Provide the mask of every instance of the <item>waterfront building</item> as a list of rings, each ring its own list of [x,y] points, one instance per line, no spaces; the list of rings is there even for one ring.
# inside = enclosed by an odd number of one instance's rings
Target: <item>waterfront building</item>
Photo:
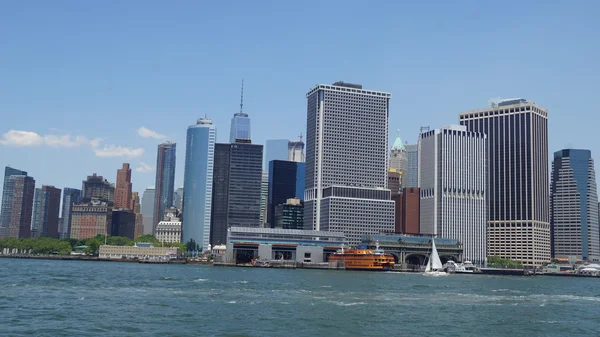
[[[529,266],[540,265],[549,261],[551,254],[549,212],[548,136],[548,113],[545,108],[524,99],[512,99],[493,102],[489,108],[464,112],[460,114],[460,122],[470,131],[487,134],[487,186],[488,256],[496,256],[520,261]]]
[[[213,179],[213,190],[210,233],[211,246],[225,243],[228,226],[255,227],[260,227],[260,210],[262,175],[263,146],[249,143],[236,143],[232,144],[215,144]]]
[[[171,208],[167,210],[164,219],[158,223],[156,231],[156,237],[159,242],[164,243],[176,243],[182,241],[182,223],[178,216],[177,208]],[[203,250],[208,248],[208,245],[202,248]]]
[[[303,163],[290,161],[274,160],[269,163],[268,186],[267,217],[267,222],[270,227],[274,227],[276,223],[275,218],[275,209],[278,205],[283,204],[290,198],[296,198],[302,201],[304,198],[304,189],[306,165]]]
[[[419,188],[418,182],[419,156],[419,151],[418,144],[405,144],[406,155],[407,159],[407,169],[404,182],[404,188]]]
[[[112,229],[112,204],[106,201],[94,198],[90,202],[79,204],[73,204],[71,214],[72,214],[70,238],[74,239],[83,240],[95,237],[97,234],[106,235],[110,233]]]
[[[265,227],[265,225],[267,221],[267,208],[268,190],[269,182],[268,171],[263,171],[262,175],[261,188],[260,214],[260,221],[261,227]]]
[[[141,210],[142,214],[142,218],[143,234],[152,234],[154,226],[153,223],[154,210],[155,194],[155,190],[154,186],[150,186],[143,192]]]
[[[34,219],[32,229],[32,237],[37,237],[41,236],[59,239],[59,230],[58,225],[61,197],[61,190],[52,186],[43,185],[42,188],[35,189],[33,215],[34,213]]]
[[[344,232],[351,244],[358,244],[364,233],[394,232],[394,203],[390,198],[390,191],[387,187],[388,157],[388,122],[390,93],[364,90],[361,85],[337,82],[332,85],[318,85],[307,93],[307,120],[306,171],[304,209],[305,229]]]
[[[143,216],[141,212],[141,206],[139,194],[138,192],[132,192],[131,208],[134,214],[135,218],[134,234],[134,238],[136,238],[144,234],[143,229],[144,231],[143,224]]]
[[[419,188],[405,188],[400,194],[391,197],[395,202],[395,233],[400,234],[405,234],[414,235],[419,234],[420,228],[420,193]]]
[[[154,233],[156,224],[161,220],[165,210],[166,209],[173,206],[173,199],[175,175],[176,163],[176,143],[166,142],[158,145],[155,186],[155,197],[153,213],[152,229],[152,233]]]
[[[110,236],[117,236],[126,237],[132,240],[135,239],[135,213],[133,213],[131,209],[113,209],[112,211]]]
[[[600,234],[598,218],[598,200],[595,169],[590,150],[576,149],[564,149],[554,153],[554,159],[552,164],[551,193],[551,213],[550,222],[551,226],[552,258],[560,258],[574,256],[585,261],[600,261]]]
[[[27,175],[27,172],[15,169],[7,166],[5,169],[2,199],[2,203],[0,211],[0,238],[8,237],[19,238],[29,238],[31,234],[32,211],[35,186],[35,180],[31,177]]]
[[[397,195],[401,193],[401,186],[402,174],[398,169],[392,168],[388,171],[388,177],[387,175],[388,183],[388,189],[390,189],[392,198]]]
[[[132,191],[131,175],[131,171],[129,163],[123,163],[122,168],[117,170],[117,177],[115,190],[115,194],[114,207],[122,209],[129,208],[131,209]]]
[[[139,242],[134,244],[134,246],[121,246],[101,245],[99,248],[99,257],[106,259],[121,259],[125,258],[129,259],[152,260],[158,261],[176,259],[182,253],[178,247],[154,247],[149,243],[141,243]]]
[[[335,232],[304,230],[283,229],[263,228],[231,227],[227,230],[225,262],[234,263],[247,263],[254,259],[271,260],[289,260],[298,262],[321,263],[327,260],[328,255],[335,253],[342,245],[347,244],[345,233]]]
[[[419,179],[421,200],[420,201],[420,234],[424,234],[451,239],[458,240],[464,244],[464,258],[478,265],[483,265],[487,257],[486,252],[486,196],[485,192],[486,184],[486,136],[480,133],[468,131],[466,126],[451,125],[420,134]]]
[[[406,185],[408,166],[408,162],[407,151],[403,142],[400,136],[400,130],[398,130],[396,138],[392,146],[390,153],[390,168],[397,172],[401,179],[399,183],[399,188],[395,190],[400,191]],[[388,186],[392,192],[392,195],[399,193],[390,187]]]
[[[301,139],[302,139],[302,135],[300,135],[300,140],[296,141],[289,141],[288,144],[288,156],[287,160],[289,161],[300,162],[305,162],[304,148],[305,144],[304,143]]]
[[[82,184],[82,202],[87,203],[94,199],[104,201],[113,204],[114,200],[115,185],[109,182],[101,176],[99,176],[94,172],[92,176],[88,176],[86,180]]]
[[[275,207],[274,223],[273,228],[292,229],[303,229],[304,215],[304,208],[302,204],[300,199],[296,198],[291,198],[286,200],[286,204],[280,204]]]
[[[182,210],[183,214],[182,235],[180,240],[184,243],[194,240],[202,249],[206,249],[210,242],[213,189],[213,171],[215,167],[215,155],[216,129],[209,118],[200,118],[195,125],[189,126],[187,131],[184,182]]]
[[[61,215],[62,221],[62,225],[60,228],[60,238],[70,238],[70,234],[72,215],[71,217],[72,209],[72,205],[81,203],[81,199],[82,191],[78,189],[70,188],[63,188],[62,211]]]

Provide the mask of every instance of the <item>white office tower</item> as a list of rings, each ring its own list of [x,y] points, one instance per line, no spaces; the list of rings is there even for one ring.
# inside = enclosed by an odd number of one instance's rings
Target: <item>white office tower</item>
[[[464,247],[463,259],[480,265],[484,264],[486,257],[486,196],[485,192],[486,184],[486,136],[481,133],[467,131],[466,126],[452,125],[420,134],[421,151],[419,156],[420,208],[420,234],[427,234],[460,241]]]
[[[388,159],[388,121],[390,93],[363,90],[361,85],[337,82],[332,85],[318,85],[307,93],[307,125],[304,229],[341,232],[345,233],[350,244],[360,244],[362,235],[394,231],[394,201],[390,200],[390,191],[387,187]]]

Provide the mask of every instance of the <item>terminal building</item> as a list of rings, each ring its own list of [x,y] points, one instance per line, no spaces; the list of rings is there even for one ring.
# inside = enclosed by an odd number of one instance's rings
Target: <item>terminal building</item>
[[[103,245],[99,247],[99,257],[109,259],[121,259],[125,258],[129,259],[152,260],[167,260],[176,259],[181,253],[179,248],[173,247],[155,247],[148,243],[137,243],[133,246],[119,246]]]
[[[227,232],[227,238],[226,253],[223,262],[232,263],[248,263],[254,260],[289,260],[298,262],[317,263],[326,262],[329,255],[340,249],[343,244],[347,244],[345,233],[307,230],[240,227],[230,227]]]

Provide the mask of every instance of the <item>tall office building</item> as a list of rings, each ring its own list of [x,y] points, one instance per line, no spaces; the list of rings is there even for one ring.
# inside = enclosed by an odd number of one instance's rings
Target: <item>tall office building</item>
[[[302,135],[300,135],[300,140],[298,141],[289,141],[288,144],[288,156],[287,160],[289,161],[300,162],[305,162],[304,148],[305,144],[302,140]]]
[[[213,191],[213,176],[216,136],[216,129],[209,118],[200,118],[195,125],[189,126],[187,132],[183,196],[183,219],[181,240],[184,244],[192,240],[204,250],[208,248],[210,242],[211,214]]]
[[[400,136],[400,132],[398,129],[396,138],[392,146],[390,153],[390,168],[396,170],[394,171],[400,174],[399,189],[400,190],[405,187],[407,178],[408,163],[407,152],[405,145],[402,141]],[[392,194],[394,194],[394,190],[390,188],[392,190]]]
[[[518,260],[529,266],[540,265],[550,260],[550,246],[548,150],[548,111],[541,106],[523,99],[513,99],[493,102],[489,108],[464,112],[460,114],[461,125],[466,125],[469,131],[487,134],[487,184],[488,256],[496,256]]]
[[[390,200],[390,190],[386,189],[388,168],[388,121],[390,93],[363,90],[361,85],[337,82],[332,85],[318,85],[307,93],[307,123],[306,168],[304,217],[305,229],[341,232],[345,233],[350,244],[360,243],[363,234],[390,232],[394,232],[394,201]]]
[[[269,179],[269,172],[267,171],[263,171],[262,175],[261,186],[261,191],[260,214],[260,221],[261,227],[265,227],[267,220],[267,206]]]
[[[33,236],[37,237],[41,236],[59,239],[59,227],[58,229],[61,196],[61,190],[52,186],[43,185],[41,189],[35,189],[34,206],[33,212],[35,216],[32,225]]]
[[[420,150],[419,177],[421,198],[420,203],[420,233],[445,238],[457,240],[463,243],[464,250],[463,258],[479,265],[483,265],[486,260],[486,201],[485,197],[486,179],[486,136],[481,133],[467,131],[466,126],[452,125],[420,134],[421,152]]]
[[[173,206],[173,201],[176,161],[176,143],[166,142],[158,145],[157,158],[155,188],[154,215],[153,213],[152,234],[158,222],[162,220],[166,209]]]
[[[262,175],[263,146],[249,143],[236,143],[232,144],[216,144],[214,154],[213,189],[211,216],[211,245],[225,244],[227,235],[227,228],[232,226],[247,227],[260,227],[260,210]]]
[[[419,188],[418,180],[419,160],[419,153],[418,144],[405,144],[404,146],[406,150],[407,164],[407,170],[405,176],[406,177],[405,181],[405,185],[403,188]]]
[[[285,203],[277,205],[274,212],[274,223],[272,227],[276,228],[286,229],[303,230],[304,208],[299,198],[289,198]]]
[[[82,184],[82,202],[87,203],[91,201],[92,199],[96,199],[107,202],[112,205],[114,201],[114,196],[115,188],[114,184],[110,183],[105,179],[101,176],[99,176],[94,172],[92,176],[88,176],[86,180]]]
[[[143,220],[143,216],[141,212],[141,204],[139,194],[138,192],[132,192],[132,197],[131,201],[130,208],[135,216],[134,224],[134,238],[144,234]]]
[[[405,188],[402,193],[391,197],[395,202],[395,232],[401,234],[415,235],[420,233],[420,195],[419,188]]]
[[[288,199],[298,198],[301,204],[304,197],[304,193],[305,173],[306,167],[305,163],[276,160],[269,163],[268,184],[267,217],[267,222],[272,229],[276,225],[275,214],[275,209],[278,205],[285,204]]]
[[[402,174],[400,171],[394,168],[391,168],[388,172],[388,189],[390,189],[392,198],[402,192],[401,184]]]
[[[27,172],[15,169],[7,166],[5,169],[1,210],[0,219],[0,237],[28,238],[31,235],[30,230],[32,218],[32,212],[35,184],[35,180],[31,177],[27,175]]]
[[[155,190],[154,186],[150,186],[143,192],[142,199],[141,210],[142,214],[143,234],[152,234],[154,226],[153,223],[154,210],[155,194]]]
[[[72,215],[70,238],[81,240],[92,238],[98,235],[110,235],[112,230],[112,203],[94,197],[88,202],[84,202],[80,204],[76,204],[72,206],[71,217]]]
[[[126,237],[132,240],[135,239],[135,222],[136,218],[135,214],[129,209],[113,209],[112,212],[111,222],[109,234],[111,236],[117,236]]]
[[[128,208],[131,209],[132,191],[131,175],[131,171],[129,163],[123,163],[122,168],[117,170],[117,178],[116,183],[115,194],[114,207],[118,209],[124,209]]]
[[[174,193],[173,202],[173,206],[181,211],[183,207],[183,193],[184,189],[183,187],[179,187]]]
[[[598,217],[598,200],[595,169],[590,150],[572,149],[564,149],[554,153],[554,159],[552,165],[551,192],[551,214],[550,221],[551,227],[552,257],[561,258],[575,256],[585,261],[600,261],[600,235]]]
[[[69,238],[70,236],[71,222],[72,218],[71,214],[72,210],[72,205],[81,203],[81,190],[72,188],[64,188],[63,190],[62,211],[61,215],[62,219],[62,226],[60,229],[60,238]]]

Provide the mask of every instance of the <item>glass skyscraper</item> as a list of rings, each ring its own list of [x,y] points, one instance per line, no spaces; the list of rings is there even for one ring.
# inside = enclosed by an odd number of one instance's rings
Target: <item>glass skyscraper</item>
[[[168,208],[173,206],[173,201],[176,161],[176,143],[166,142],[158,145],[155,186],[155,193],[154,210],[152,228],[152,233],[154,233],[157,223],[163,220],[165,210]]]
[[[81,190],[72,188],[64,188],[63,192],[62,211],[61,215],[63,220],[62,225],[60,229],[60,238],[69,238],[70,236],[72,214],[72,205],[81,203]]]
[[[0,238],[4,237],[27,238],[31,235],[30,230],[32,218],[32,212],[35,184],[35,180],[31,177],[27,176],[27,172],[15,169],[10,167],[6,167],[4,177],[2,201],[0,212]]]
[[[551,190],[551,216],[550,220],[551,226],[552,257],[559,258],[565,258],[571,256],[575,256],[585,261],[592,261],[596,262],[600,260],[600,234],[598,214],[598,200],[595,169],[590,150],[574,149],[564,149],[554,153],[554,159],[552,165]]]
[[[285,204],[287,199],[296,198],[302,200],[304,199],[304,180],[306,167],[304,163],[294,162],[290,161],[274,160],[269,163],[268,185],[267,222],[271,228],[275,226],[275,209],[278,205]]]
[[[155,226],[153,224],[154,209],[155,195],[155,190],[154,186],[150,186],[143,192],[141,204],[142,220],[143,234],[152,234]]]
[[[207,118],[200,118],[195,125],[189,126],[187,132],[184,179],[183,198],[183,213],[182,238],[183,244],[193,240],[204,250],[208,248],[210,241],[211,213],[212,201],[214,157],[216,138],[216,129],[211,120]]]
[[[251,131],[250,120],[247,113],[240,112],[239,113],[235,113],[231,120],[230,139],[230,143],[235,143],[238,139],[249,142],[251,138]]]

